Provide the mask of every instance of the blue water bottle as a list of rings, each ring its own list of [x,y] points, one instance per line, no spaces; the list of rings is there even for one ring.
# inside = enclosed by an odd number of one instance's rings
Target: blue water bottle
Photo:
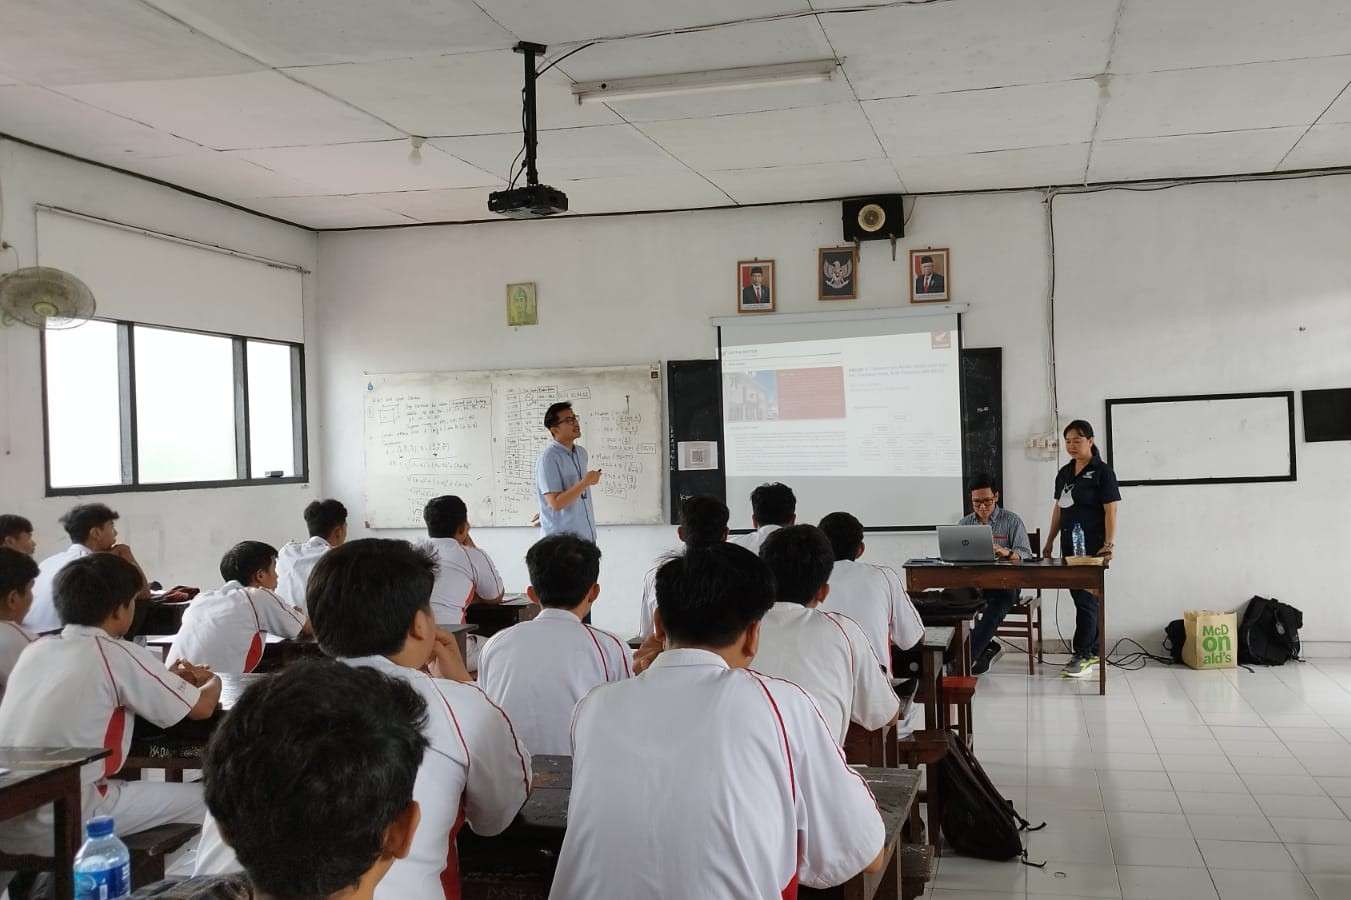
[[[114,834],[114,820],[110,817],[102,816],[90,819],[86,824],[87,839],[78,852],[74,861],[75,900],[111,900],[131,896],[130,855],[127,846]]]
[[[1075,523],[1072,533],[1073,556],[1080,557],[1086,556],[1085,535],[1084,531],[1080,523]]]

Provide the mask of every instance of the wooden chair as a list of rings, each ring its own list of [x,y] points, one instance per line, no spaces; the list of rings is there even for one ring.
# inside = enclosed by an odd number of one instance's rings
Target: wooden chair
[[[1035,675],[1036,663],[1044,663],[1043,650],[1043,627],[1042,592],[1039,588],[1032,594],[1022,595],[994,633],[994,637],[1014,637],[1026,640],[1028,675]],[[1029,533],[1029,542],[1034,556],[1041,556],[1041,533],[1039,529]]]
[[[901,739],[897,744],[899,764],[911,769],[925,766],[926,782],[925,789],[920,791],[918,801],[925,805],[927,817],[927,842],[933,846],[935,855],[939,854],[942,814],[942,799],[936,765],[948,754],[947,730],[930,727]]]

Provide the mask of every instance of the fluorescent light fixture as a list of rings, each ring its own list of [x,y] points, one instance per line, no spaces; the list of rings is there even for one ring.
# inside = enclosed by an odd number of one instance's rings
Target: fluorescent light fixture
[[[799,84],[819,83],[831,80],[838,65],[834,58],[785,64],[724,69],[675,74],[582,82],[572,85],[572,91],[579,104],[630,100]]]

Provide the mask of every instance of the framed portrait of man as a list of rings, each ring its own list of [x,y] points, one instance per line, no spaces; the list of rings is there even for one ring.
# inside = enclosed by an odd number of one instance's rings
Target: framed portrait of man
[[[951,278],[948,249],[910,250],[910,303],[948,302],[951,297]]]
[[[820,248],[818,252],[818,301],[857,299],[858,294],[858,249],[856,244],[844,247]]]
[[[775,305],[774,260],[769,260],[738,261],[737,288],[738,294],[737,313],[755,313],[774,312]]]
[[[538,309],[535,283],[518,283],[507,285],[507,300],[508,326],[536,325],[538,321]]]

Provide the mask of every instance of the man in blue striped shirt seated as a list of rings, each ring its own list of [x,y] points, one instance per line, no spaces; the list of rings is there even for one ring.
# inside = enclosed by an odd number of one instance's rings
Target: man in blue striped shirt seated
[[[981,474],[972,478],[968,486],[973,512],[960,520],[959,525],[988,525],[992,529],[995,554],[999,559],[1026,559],[1032,556],[1027,530],[1020,516],[999,506],[1000,494],[992,476]],[[972,672],[977,675],[983,675],[1004,650],[993,637],[1000,624],[1018,600],[1018,590],[1006,589],[1002,590],[983,590],[982,595],[986,602],[986,608],[971,633]]]

